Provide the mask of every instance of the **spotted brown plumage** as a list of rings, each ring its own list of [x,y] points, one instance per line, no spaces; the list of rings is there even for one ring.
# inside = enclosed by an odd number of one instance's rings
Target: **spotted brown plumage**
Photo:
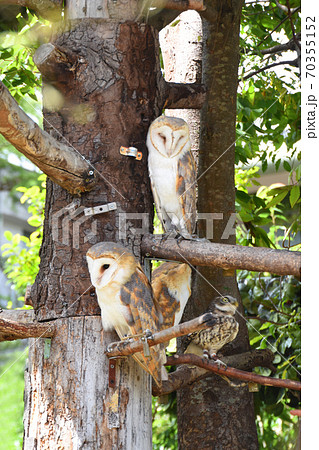
[[[90,248],[86,254],[92,283],[96,289],[98,301],[101,311],[103,328],[108,331],[114,328],[121,339],[133,335],[139,335],[149,330],[154,333],[160,330],[163,318],[157,303],[154,298],[151,286],[146,276],[131,251],[119,244],[111,242],[101,242]],[[167,379],[167,372],[163,365],[166,361],[165,349],[164,344],[150,347],[150,357],[145,357],[143,352],[134,354],[133,358],[148,372],[152,375],[156,383],[160,386],[163,379]]]
[[[189,334],[183,343],[184,353],[193,353],[202,356],[204,351],[210,357],[214,357],[218,351],[228,343],[234,340],[237,335],[239,327],[238,323],[234,317],[238,306],[238,301],[233,297],[228,295],[226,296],[217,297],[211,304],[207,312],[212,312],[213,316],[209,327]]]
[[[163,317],[163,321],[162,328],[168,328],[179,323],[181,319],[185,306],[191,294],[191,269],[187,264],[174,262],[164,262],[152,272],[152,278],[151,282],[155,298],[161,310]]]

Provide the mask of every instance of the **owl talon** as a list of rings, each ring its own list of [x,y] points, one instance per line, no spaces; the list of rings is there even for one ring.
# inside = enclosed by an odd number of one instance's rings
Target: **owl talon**
[[[170,231],[168,232],[163,234],[161,238],[160,244],[162,245],[163,244],[170,238],[175,238],[176,236],[176,235],[175,231]]]
[[[215,353],[211,353],[213,354],[209,355],[209,358],[215,362],[218,366],[218,367],[220,370],[222,366],[226,371],[227,367],[227,364],[226,364],[217,357]]]

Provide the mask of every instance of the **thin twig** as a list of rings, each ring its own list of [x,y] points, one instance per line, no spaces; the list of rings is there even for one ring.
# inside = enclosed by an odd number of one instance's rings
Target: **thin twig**
[[[255,71],[250,73],[244,77],[243,76],[243,80],[247,80],[247,79],[251,78],[251,77],[276,66],[283,65],[290,65],[296,67],[298,67],[298,60],[297,58],[294,60],[290,60],[278,62],[274,63],[259,69]]]

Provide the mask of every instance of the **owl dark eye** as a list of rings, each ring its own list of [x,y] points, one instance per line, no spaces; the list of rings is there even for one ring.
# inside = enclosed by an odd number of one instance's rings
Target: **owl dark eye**
[[[103,270],[107,270],[110,266],[109,264],[104,264],[102,267]]]
[[[228,297],[222,297],[222,301],[226,303],[230,302],[229,301]]]
[[[165,146],[166,143],[166,136],[162,134],[159,134],[159,135],[163,140]]]

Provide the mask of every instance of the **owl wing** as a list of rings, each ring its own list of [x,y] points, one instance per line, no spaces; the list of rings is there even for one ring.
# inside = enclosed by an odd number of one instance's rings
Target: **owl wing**
[[[233,316],[215,316],[211,322],[212,325],[208,328],[191,333],[187,337],[184,342],[183,347],[185,349],[185,353],[193,353],[199,354],[198,351],[195,351],[195,347],[208,350],[210,354],[215,353],[228,343],[235,339],[238,332],[238,323]]]
[[[138,266],[130,279],[126,284],[122,286],[120,293],[120,297],[122,304],[126,307],[127,313],[125,316],[132,335],[140,334],[148,330],[154,333],[160,330],[162,319],[161,313],[156,301],[153,299],[152,289],[148,280],[142,269]],[[133,357],[144,369],[152,375],[156,383],[161,386],[161,380],[167,378],[167,373],[163,365],[166,361],[165,346],[162,344],[150,347],[150,357],[145,357],[142,352],[133,354]],[[121,331],[116,329],[122,339]]]
[[[195,232],[196,220],[196,165],[191,151],[184,154],[178,161],[176,184],[176,189],[182,209],[182,212],[185,224],[185,228],[188,234],[191,235]]]
[[[170,261],[171,262],[164,262],[152,272],[152,286],[155,298],[158,302],[163,316],[163,324],[162,329],[167,328],[180,323],[184,309],[191,294],[191,269],[188,265]]]

